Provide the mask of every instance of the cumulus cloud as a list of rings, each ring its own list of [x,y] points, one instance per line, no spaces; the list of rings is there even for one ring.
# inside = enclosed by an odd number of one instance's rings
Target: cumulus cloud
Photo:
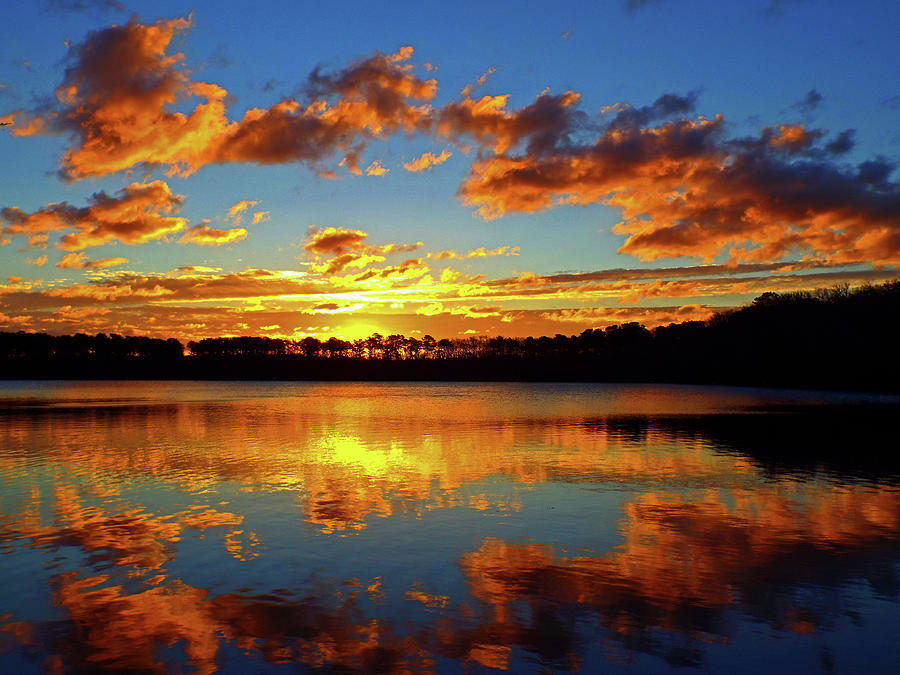
[[[532,212],[563,204],[585,205],[599,202],[620,208],[624,218],[612,231],[627,237],[619,251],[647,261],[686,255],[708,261],[726,253],[734,261],[767,261],[796,253],[839,262],[871,261],[877,263],[900,263],[900,184],[889,180],[895,165],[881,158],[853,167],[837,164],[829,157],[847,149],[853,135],[845,132],[823,146],[825,132],[800,125],[782,125],[763,129],[757,137],[730,139],[725,134],[723,117],[676,118],[643,125],[650,117],[642,114],[629,122],[626,108],[593,141],[573,144],[550,143],[550,152],[499,153],[476,162],[458,194],[487,220],[512,212]]]
[[[365,165],[361,159],[370,142],[399,133],[428,135],[479,152],[457,194],[486,220],[517,212],[534,212],[562,205],[607,204],[623,214],[613,232],[626,237],[620,251],[646,261],[685,256],[708,261],[727,256],[734,262],[768,261],[798,255],[828,262],[900,263],[900,184],[892,176],[896,164],[879,156],[852,167],[838,160],[854,147],[853,129],[833,134],[801,124],[775,124],[750,137],[730,138],[723,117],[695,115],[697,93],[664,94],[645,107],[616,103],[596,118],[580,109],[578,92],[542,93],[518,110],[509,107],[509,94],[472,97],[473,86],[465,88],[460,99],[435,108],[436,80],[418,77],[411,62],[412,47],[402,47],[394,53],[376,53],[329,73],[316,68],[299,95],[266,108],[251,108],[239,119],[228,116],[229,93],[217,84],[195,80],[183,54],[172,49],[174,38],[191,26],[191,17],[143,23],[137,20],[93,32],[70,50],[71,61],[51,107],[6,115],[14,134],[67,133],[72,139],[59,165],[66,179],[100,176],[141,166],[158,166],[184,176],[207,164],[228,162],[303,163],[324,176],[334,176],[334,160],[356,174],[382,175],[388,171],[378,160]],[[113,227],[110,220],[64,236],[59,246],[70,251],[114,240],[135,244],[185,229],[183,219],[154,220],[142,219]],[[346,262],[327,263],[335,271],[385,253],[348,248]],[[403,167],[419,172],[451,156],[446,149],[439,156],[428,152]],[[812,88],[797,105],[809,112],[821,105],[822,95]],[[4,209],[6,235],[30,214]],[[58,223],[70,206],[48,205],[45,215]],[[211,233],[200,225],[185,240]],[[634,10],[650,0],[632,0],[627,6]]]
[[[228,91],[216,84],[192,80],[183,53],[171,51],[173,38],[190,27],[191,17],[141,24],[137,19],[90,33],[84,42],[71,48],[72,62],[56,92],[56,106],[30,113],[18,111],[10,118],[16,121],[15,135],[61,132],[71,134],[73,141],[61,160],[60,175],[72,180],[117,172],[141,165],[165,166],[173,174],[186,175],[209,163],[238,162],[274,163],[303,162],[315,167],[334,155],[343,155],[350,169],[357,172],[360,154],[370,140],[402,131],[413,132],[430,111],[427,104],[436,94],[436,81],[417,78],[408,62],[414,50],[407,46],[392,54],[375,54],[334,73],[315,72],[310,76],[304,101],[286,99],[266,109],[252,108],[238,121],[227,117]],[[186,114],[173,109],[176,103],[200,101]]]
[[[524,142],[529,153],[542,154],[567,145],[571,135],[586,123],[587,117],[575,107],[581,95],[571,90],[559,95],[542,93],[531,103],[518,110],[507,110],[509,95],[484,96],[479,99],[466,98],[451,102],[435,111],[431,119],[431,129],[438,136],[459,142],[469,137],[480,146],[491,149],[495,153],[500,154]]]
[[[139,244],[156,239],[162,239],[185,228],[187,219],[175,215],[181,208],[184,198],[172,193],[165,182],[157,180],[145,183],[131,183],[112,196],[103,191],[98,192],[90,197],[88,206],[76,207],[65,202],[50,204],[30,214],[15,206],[1,209],[2,234],[32,236],[54,231],[75,230],[62,236],[55,246],[65,250],[75,251],[116,241],[128,244]]]

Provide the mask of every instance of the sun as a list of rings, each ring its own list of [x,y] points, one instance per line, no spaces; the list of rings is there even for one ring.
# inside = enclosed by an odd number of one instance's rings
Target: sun
[[[333,334],[345,340],[353,340],[366,338],[375,333],[386,334],[384,327],[369,321],[351,321],[336,328]]]

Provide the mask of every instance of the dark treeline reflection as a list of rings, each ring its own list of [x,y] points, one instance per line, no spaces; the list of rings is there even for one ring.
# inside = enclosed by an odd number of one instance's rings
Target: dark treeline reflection
[[[636,322],[584,330],[581,334],[518,338],[475,336],[455,339],[376,334],[357,340],[304,338],[299,340],[258,337],[222,337],[187,342],[115,335],[52,336],[44,334],[0,333],[0,357],[6,378],[398,380],[653,381],[896,390],[900,387],[900,359],[896,349],[896,336],[900,331],[900,280],[878,286],[838,287],[810,292],[766,293],[739,310],[716,314],[706,322],[692,321],[648,329]]]
[[[822,634],[838,655],[822,647],[816,662],[851,670],[840,636],[847,626],[876,629],[880,617],[896,617],[900,588],[900,470],[885,444],[894,434],[897,407],[823,403],[823,398],[784,404],[756,395],[710,388],[546,385],[199,384],[185,391],[171,383],[61,386],[51,396],[21,395],[0,405],[0,560],[7,582],[0,622],[0,664],[15,672],[216,672],[256,672],[282,664],[324,672],[430,673],[491,668],[516,672],[595,672],[617,665],[701,668],[730,648],[743,660],[767,649],[757,631],[795,648],[775,671],[809,672],[810,640]],[[663,415],[601,413],[618,407],[668,411]],[[886,460],[880,468],[851,456],[875,453]],[[868,597],[892,606],[869,616]],[[605,523],[614,524],[615,540],[599,541]],[[54,610],[40,611],[42,593]]]
[[[817,475],[832,475],[842,481],[857,480],[900,485],[900,455],[885,432],[900,418],[900,405],[876,407],[850,406],[797,407],[793,410],[781,406],[776,414],[766,415],[763,408],[755,414],[682,415],[670,417],[650,417],[636,416],[605,418],[585,421],[586,426],[640,443],[660,434],[677,442],[685,442],[692,439],[715,448],[720,452],[734,453],[751,461],[763,471],[776,475],[791,475],[810,477]]]

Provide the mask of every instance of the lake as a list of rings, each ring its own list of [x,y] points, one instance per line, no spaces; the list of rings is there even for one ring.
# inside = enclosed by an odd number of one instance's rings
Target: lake
[[[143,382],[0,382],[0,672],[298,672],[474,673],[502,670],[514,672],[900,672],[900,460],[897,456],[898,397],[666,385]]]

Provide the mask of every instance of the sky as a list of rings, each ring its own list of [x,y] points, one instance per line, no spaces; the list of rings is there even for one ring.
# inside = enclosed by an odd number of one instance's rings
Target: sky
[[[44,0],[5,6],[0,43],[0,331],[144,335],[189,339],[239,335],[359,339],[372,333],[443,337],[574,334],[632,320],[651,326],[704,318],[765,293],[880,282],[900,276],[900,127],[900,9],[893,0],[852,2],[822,0],[610,0],[605,2],[345,3]]]

